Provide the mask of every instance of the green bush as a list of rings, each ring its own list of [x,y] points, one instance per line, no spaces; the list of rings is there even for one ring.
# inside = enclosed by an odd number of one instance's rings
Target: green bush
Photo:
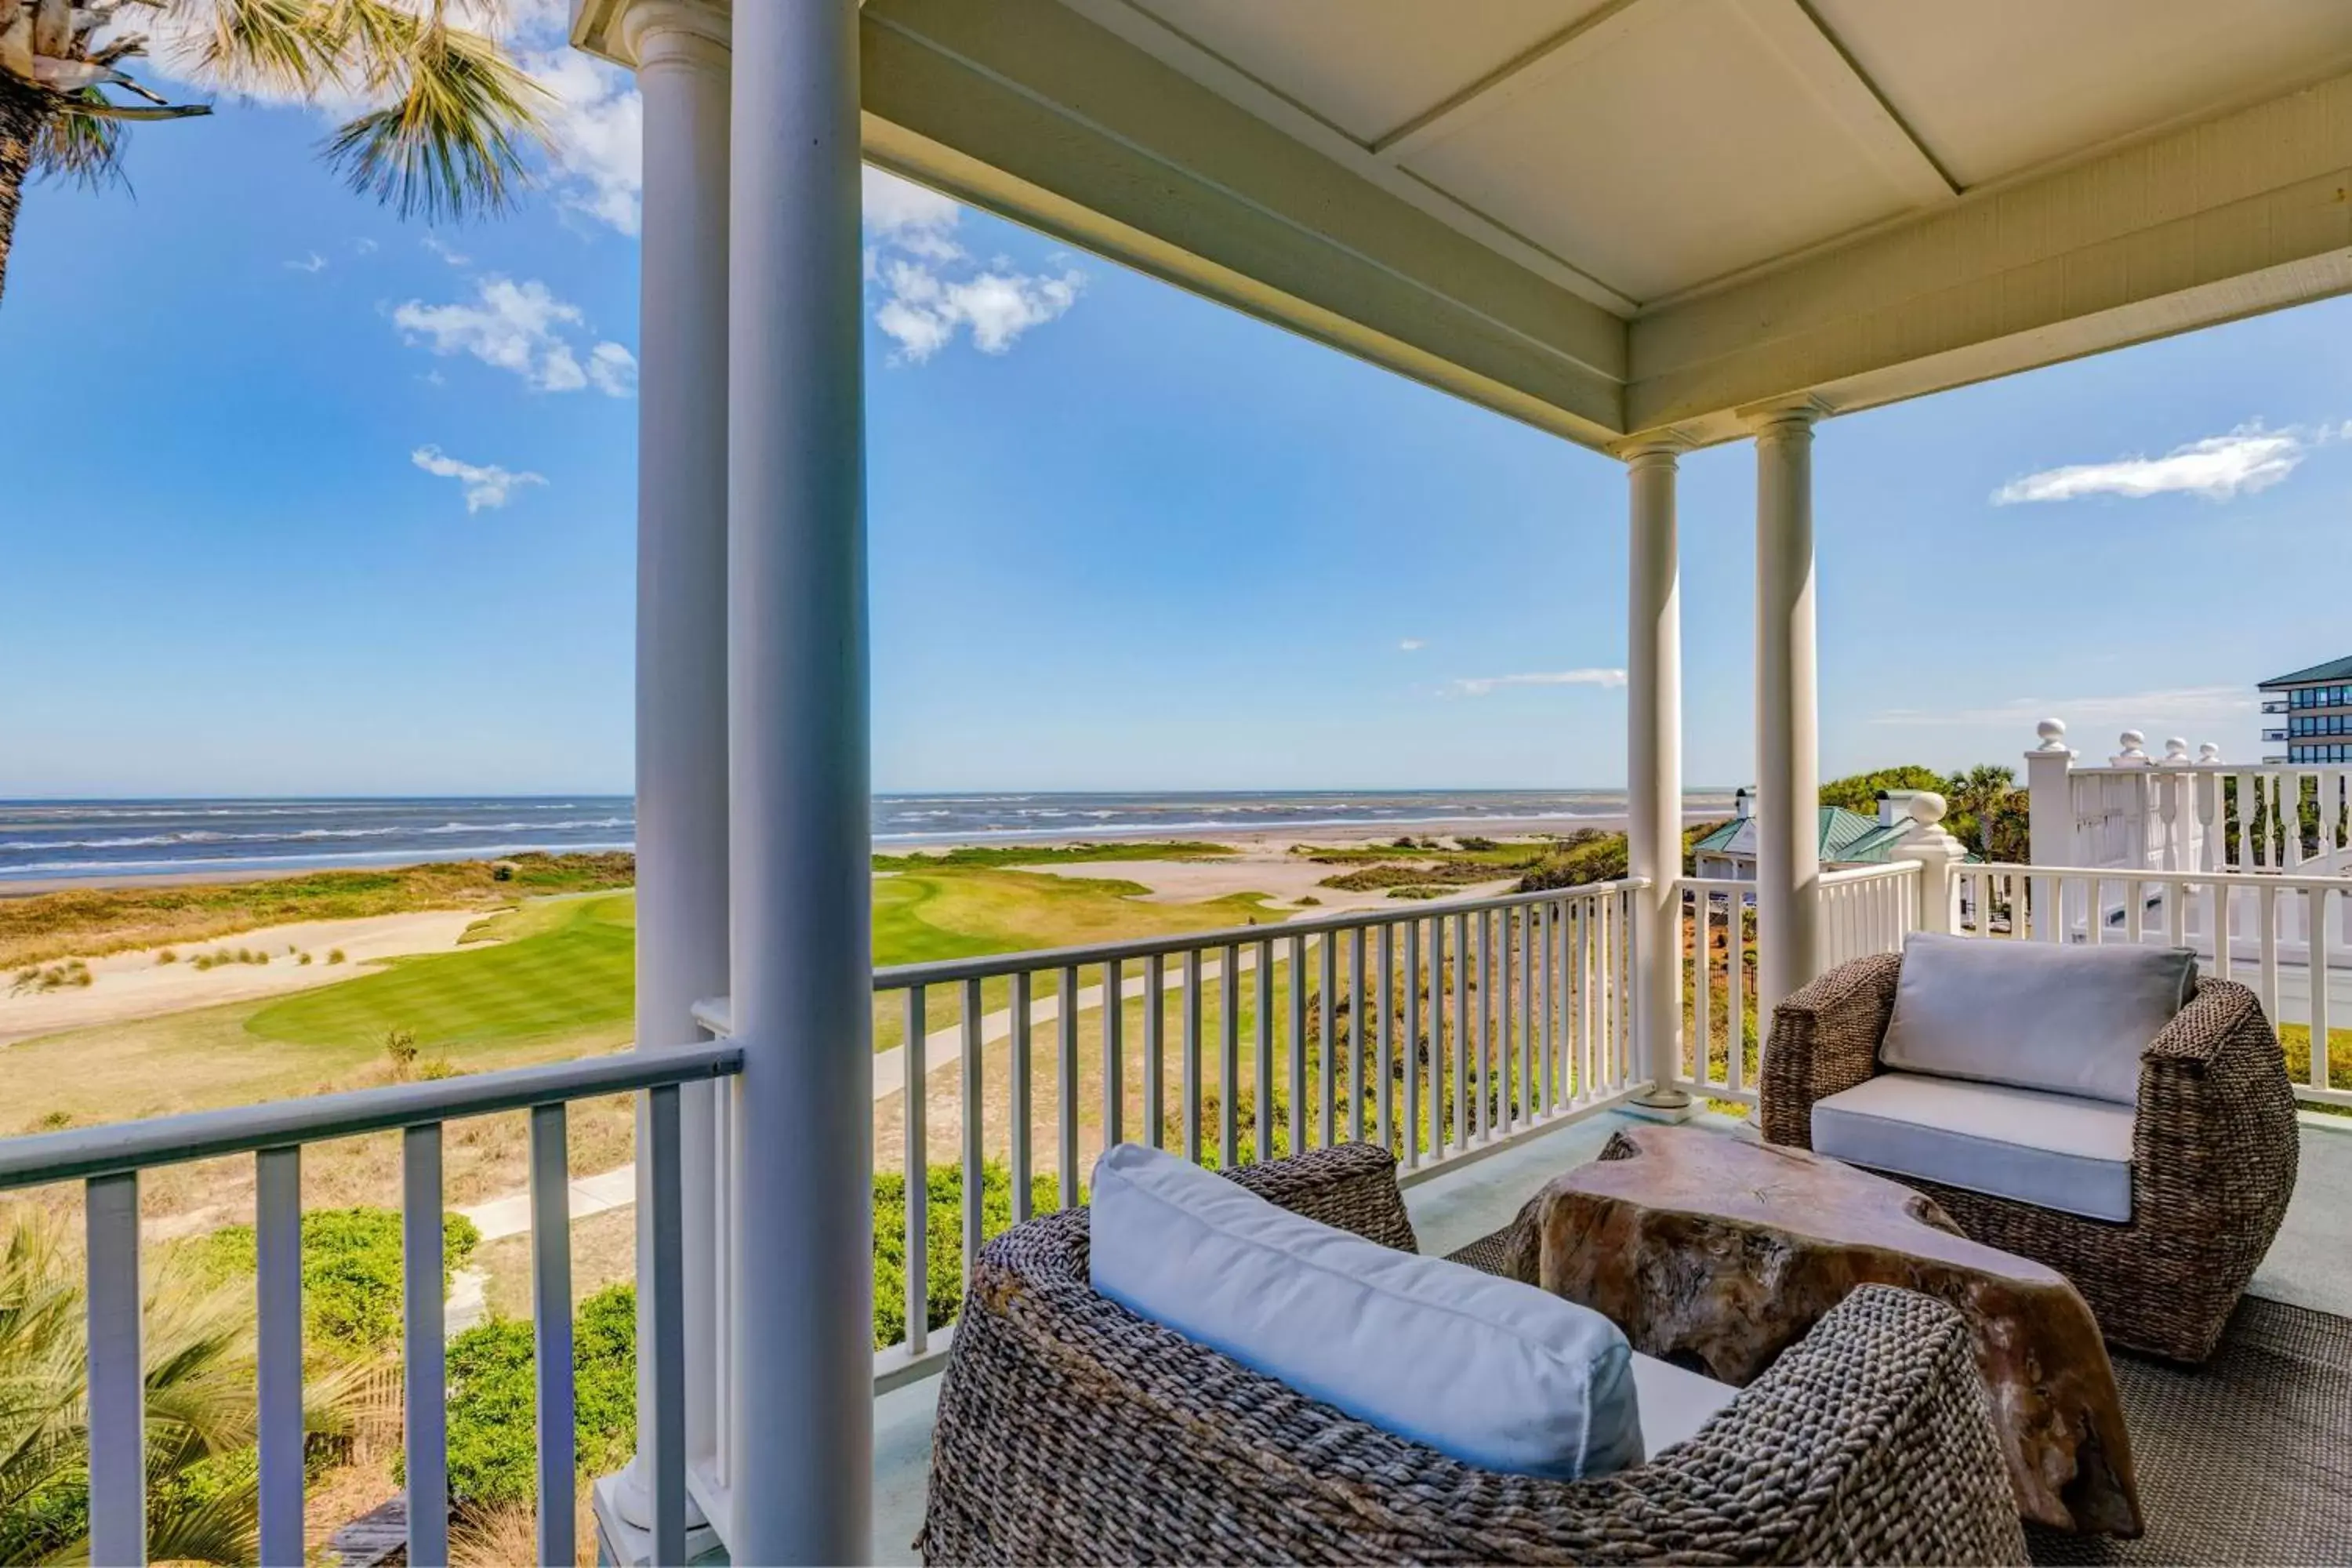
[[[311,1347],[348,1352],[382,1352],[398,1344],[402,1327],[401,1216],[396,1210],[374,1207],[310,1210],[302,1217],[305,1342]],[[204,1272],[218,1280],[252,1276],[257,1267],[257,1243],[252,1226],[235,1224],[188,1243]],[[479,1244],[479,1232],[471,1220],[452,1212],[444,1215],[444,1286]]]
[[[451,1505],[461,1513],[529,1504],[535,1499],[534,1330],[527,1320],[497,1320],[463,1331],[448,1347],[447,1449]],[[635,1379],[634,1288],[617,1283],[585,1298],[576,1310],[574,1324],[575,1442],[579,1469],[590,1477],[620,1469],[634,1453]]]
[[[928,1327],[936,1328],[952,1321],[960,1306],[962,1290],[962,1171],[957,1164],[930,1165],[927,1178],[926,1235]],[[874,1304],[874,1345],[878,1350],[905,1338],[907,1195],[903,1173],[876,1175],[873,1185],[875,1296]],[[982,1236],[991,1238],[1012,1225],[1011,1178],[1003,1164],[992,1162],[983,1165]],[[1035,1176],[1032,1182],[1032,1208],[1038,1215],[1059,1209],[1058,1181],[1053,1176]]]

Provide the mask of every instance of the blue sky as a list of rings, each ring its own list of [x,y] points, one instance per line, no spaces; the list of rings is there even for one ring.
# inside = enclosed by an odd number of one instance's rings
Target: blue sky
[[[1,795],[558,791],[629,787],[635,418],[634,102],[617,79],[551,59],[566,82],[566,164],[516,217],[436,235],[349,195],[314,159],[323,121],[302,110],[229,103],[211,120],[140,128],[127,164],[136,193],[30,192],[0,310],[0,354],[25,405],[0,509]],[[1611,786],[1623,775],[1623,479],[1616,464],[995,220],[885,183],[873,191],[867,335],[877,788]],[[1817,461],[1823,769],[2015,759],[2048,711],[2101,754],[2126,724],[2257,756],[2254,680],[2352,650],[2339,585],[2352,579],[2352,303],[2336,301],[1823,424]],[[1684,465],[1686,777],[1730,785],[1750,773],[1752,452],[1743,444],[1692,455]]]

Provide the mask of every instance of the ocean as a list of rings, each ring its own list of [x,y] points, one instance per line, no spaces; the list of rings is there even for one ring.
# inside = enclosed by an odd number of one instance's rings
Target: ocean
[[[183,799],[0,803],[0,880],[94,880],[164,874],[244,874],[487,858],[537,851],[629,849],[634,844],[634,804],[630,796],[586,795],[354,799]],[[1101,836],[1208,837],[1237,831],[1376,826],[1472,828],[1483,822],[1541,823],[1569,831],[1583,820],[1620,817],[1625,804],[1622,791],[954,793],[877,795],[871,808],[877,847],[951,841]],[[1690,810],[1729,812],[1729,795],[1707,791],[1686,797]]]

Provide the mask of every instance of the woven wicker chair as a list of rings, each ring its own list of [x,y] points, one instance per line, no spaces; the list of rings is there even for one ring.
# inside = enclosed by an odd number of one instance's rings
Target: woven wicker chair
[[[1570,1484],[1477,1470],[1348,1416],[1117,1306],[1089,1289],[1087,1214],[1081,1208],[1022,1224],[984,1247],[976,1259],[939,1404],[921,1550],[927,1563],[2024,1563],[2024,1545],[1964,1325],[1951,1310],[1917,1294],[1872,1286],[1855,1292],[1691,1440],[1609,1479]],[[1416,1247],[1387,1150],[1351,1144],[1240,1171],[1234,1179],[1289,1209],[1406,1250]]]
[[[1885,1172],[1933,1198],[1971,1239],[2055,1267],[2081,1290],[2110,1342],[2189,1363],[2205,1360],[2279,1227],[2297,1178],[2298,1142],[2294,1100],[2278,1040],[2252,990],[2233,983],[2206,978],[2190,1002],[2143,1053],[2132,1158],[2133,1217],[2127,1225],[2088,1218]],[[1894,1005],[1900,957],[1879,955],[1855,960],[1820,977],[1777,1006],[1763,1057],[1760,1117],[1766,1142],[1811,1149],[1812,1104],[1871,1078]]]

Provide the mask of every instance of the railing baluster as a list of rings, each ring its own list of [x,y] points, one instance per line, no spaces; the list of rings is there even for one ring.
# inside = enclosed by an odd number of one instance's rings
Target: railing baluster
[[[1549,1115],[1553,1108],[1554,992],[1553,943],[1554,904],[1547,901],[1531,913],[1535,947],[1540,977],[1535,1004],[1539,1021],[1537,1051],[1538,1065],[1536,1103],[1542,1114]]]
[[[1288,1074],[1288,1113],[1289,1153],[1306,1151],[1308,1124],[1308,1100],[1307,1041],[1308,974],[1304,937],[1293,937],[1289,942],[1288,965],[1290,982],[1286,1048]],[[1327,941],[1320,944],[1322,952],[1328,957],[1331,944]]]
[[[1444,1084],[1448,1049],[1444,1033],[1444,921],[1433,916],[1430,921],[1427,960],[1427,1071],[1425,1117],[1427,1124],[1426,1155],[1433,1163],[1443,1157],[1445,1150],[1444,1134],[1446,1127]]]
[[[1516,1075],[1510,1097],[1506,1100],[1506,1124],[1512,1127],[1533,1119],[1533,1098],[1529,1090],[1533,1019],[1529,1004],[1530,985],[1528,919],[1533,910],[1524,909],[1506,913],[1507,934],[1504,959],[1510,979],[1506,982],[1507,1001],[1511,1008],[1517,1036]]]
[[[1265,1162],[1274,1158],[1275,1102],[1274,1023],[1274,993],[1275,945],[1271,941],[1261,941],[1255,947],[1255,999],[1254,1026],[1255,1162]],[[1292,991],[1298,991],[1298,978],[1294,968]]]
[[[964,982],[962,1002],[962,1054],[961,1100],[962,1173],[961,1184],[961,1279],[971,1279],[976,1255],[984,1240],[983,1184],[985,1159],[984,1012],[983,982],[976,977]]]
[[[1423,1020],[1422,995],[1421,921],[1409,918],[1404,926],[1404,1030],[1402,1049],[1404,1095],[1402,1144],[1402,1160],[1407,1170],[1418,1169],[1423,1139],[1421,1107],[1423,1076],[1419,1040]]]
[[[1238,944],[1226,946],[1221,975],[1221,1056],[1219,1154],[1221,1169],[1231,1170],[1238,1164],[1237,1097],[1239,1074],[1240,970]]]
[[[110,1565],[146,1562],[143,1349],[139,1185],[136,1171],[90,1178],[85,1183],[87,1398],[89,1449],[89,1529],[90,1562]]]
[[[1349,958],[1350,981],[1349,1041],[1344,1085],[1346,1121],[1342,1140],[1354,1142],[1362,1137],[1366,1119],[1363,1111],[1364,1089],[1364,1015],[1370,999],[1366,966],[1368,946],[1366,928],[1360,926],[1353,931]]]
[[[2256,900],[2259,926],[2259,990],[2264,1012],[2270,1018],[2278,1019],[2277,942],[2275,898],[2277,889],[2271,884],[2258,888]]]
[[[1123,967],[1119,960],[1110,959],[1103,966],[1104,1013],[1102,1026],[1102,1142],[1106,1151],[1122,1142],[1125,1082],[1123,1054],[1124,998]]]
[[[1183,980],[1183,1032],[1181,1058],[1181,1150],[1188,1163],[1202,1163],[1202,951],[1196,948],[1186,951]]]
[[[2330,1089],[2330,1016],[2327,962],[2328,942],[2326,921],[2329,889],[2315,888],[2305,891],[2308,936],[2306,957],[2310,1006],[2310,1058],[2309,1081],[2315,1089]]]
[[[905,1220],[904,1302],[907,1348],[910,1357],[924,1354],[928,1342],[928,1281],[927,1012],[925,986],[909,985],[904,994],[904,1014],[903,1166]]]
[[[1481,911],[1476,922],[1478,954],[1475,980],[1477,1019],[1475,1081],[1477,1086],[1475,1135],[1484,1142],[1495,1131],[1495,1036],[1498,1027],[1497,1006],[1500,999],[1497,994],[1494,911]]]
[[[569,1184],[566,1106],[560,1101],[532,1108],[529,1114],[529,1183],[531,1231],[532,1295],[536,1433],[537,1539],[541,1563],[571,1564],[575,1559],[575,1404]]]
[[[1336,1142],[1336,1102],[1339,1092],[1340,1048],[1336,1033],[1335,994],[1338,973],[1338,943],[1335,933],[1328,933],[1321,939],[1319,960],[1319,1026],[1321,1043],[1321,1068],[1318,1132],[1320,1145],[1328,1148]],[[1360,970],[1362,931],[1360,926],[1354,932]],[[1350,1007],[1350,1017],[1356,1016],[1356,1008]],[[1300,1146],[1295,1136],[1294,1151]]]
[[[1148,1146],[1155,1150],[1164,1150],[1164,1012],[1165,970],[1163,955],[1155,952],[1146,960],[1144,1031],[1145,1079],[1143,1089],[1143,1116],[1146,1123]]]
[[[256,1155],[257,1369],[259,1529],[257,1556],[266,1568],[299,1568],[304,1562],[305,1422],[303,1409],[303,1301],[301,1267],[300,1146],[289,1145],[260,1150]]]
[[[1689,970],[1692,979],[1692,1080],[1703,1086],[1712,1082],[1711,1047],[1712,1044],[1711,992],[1714,968],[1712,953],[1712,895],[1703,889],[1691,891],[1693,945]]]
[[[1378,1142],[1382,1147],[1395,1148],[1392,1081],[1396,1058],[1394,1037],[1395,931],[1392,923],[1383,922],[1380,928],[1378,971],[1379,998],[1377,1042],[1375,1104]]]
[[[653,1501],[653,1563],[683,1568],[687,1562],[686,1395],[682,1218],[683,1190],[678,1086],[671,1083],[648,1089],[652,1204],[651,1226],[654,1346],[650,1382],[652,1403],[650,1458]]]
[[[1454,1083],[1453,1148],[1457,1152],[1467,1147],[1470,1126],[1471,1079],[1469,1075],[1470,1016],[1467,1007],[1467,979],[1472,962],[1467,916],[1460,914],[1454,916],[1454,1028],[1451,1052]]]
[[[1055,1100],[1057,1128],[1057,1187],[1060,1207],[1066,1211],[1077,1205],[1079,1190],[1078,1089],[1080,998],[1080,970],[1070,964],[1061,971],[1059,989],[1057,1079]]]
[[[445,1306],[441,1127],[437,1122],[407,1127],[403,1137],[403,1241],[404,1465],[407,1502],[407,1562],[418,1568],[447,1568]]]
[[[1033,1135],[1031,1093],[1033,981],[1031,972],[1023,969],[1013,975],[1010,1045],[1009,1146],[1008,1169],[1013,1223],[1022,1223],[1032,1217],[1031,1142]],[[973,1201],[973,1194],[967,1193],[967,1201]]]

